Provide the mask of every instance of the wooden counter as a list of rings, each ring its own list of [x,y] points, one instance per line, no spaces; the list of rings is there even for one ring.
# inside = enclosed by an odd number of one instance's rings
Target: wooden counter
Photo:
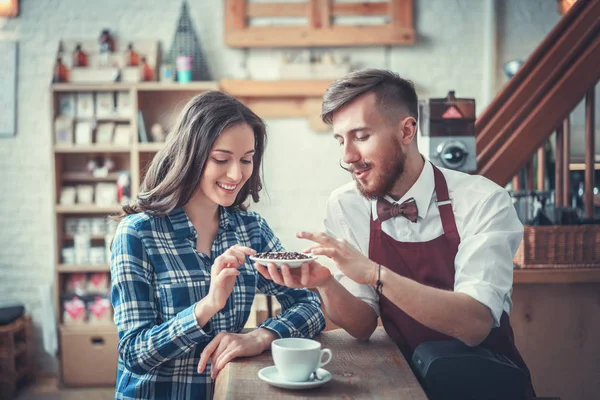
[[[287,390],[273,387],[258,378],[258,370],[273,364],[271,353],[267,351],[257,357],[233,360],[219,374],[215,382],[214,399],[243,399],[247,400],[258,399],[280,400],[291,399],[364,399],[395,400],[399,399],[410,400],[428,400],[424,392],[401,353],[382,328],[378,327],[368,342],[361,342],[340,329],[324,332],[314,339],[321,342],[324,348],[332,349],[333,360],[324,368],[332,373],[334,379],[320,387],[306,390]]]

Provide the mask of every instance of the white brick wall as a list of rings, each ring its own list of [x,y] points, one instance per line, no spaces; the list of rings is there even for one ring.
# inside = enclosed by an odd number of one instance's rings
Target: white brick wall
[[[166,49],[170,46],[179,10],[178,1],[146,0],[22,0],[20,17],[9,21],[0,31],[0,39],[19,39],[18,132],[15,138],[0,140],[0,301],[17,300],[24,302],[39,326],[43,316],[40,288],[53,283],[54,235],[52,227],[49,89],[57,44],[61,38],[80,37],[96,38],[102,28],[109,28],[125,38],[157,38]],[[482,98],[483,50],[482,0],[421,0],[416,2],[415,22],[418,34],[418,44],[407,47],[346,48],[342,51],[350,53],[352,62],[364,66],[390,68],[413,80],[421,96],[443,96],[452,88],[461,97]],[[328,134],[312,132],[303,119],[268,120],[270,137],[264,166],[267,195],[255,209],[263,213],[287,247],[300,250],[305,245],[294,238],[298,229],[320,229],[326,200],[332,189],[348,181],[349,177],[338,167],[339,154],[336,143]],[[269,78],[262,73],[264,66],[280,58],[281,50],[241,50],[226,48],[223,43],[223,9],[221,0],[189,0],[190,9],[212,71],[218,71],[214,78],[231,77]],[[555,0],[511,0],[502,2],[499,14],[501,32],[498,65],[512,57],[525,57],[553,26],[558,19]],[[51,372],[55,367],[52,358],[46,355],[39,360],[42,368]],[[502,74],[498,71],[498,85],[502,85]]]

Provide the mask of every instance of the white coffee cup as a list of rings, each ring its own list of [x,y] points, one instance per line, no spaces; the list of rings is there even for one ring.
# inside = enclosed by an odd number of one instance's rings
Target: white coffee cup
[[[332,352],[328,349],[321,349],[321,344],[315,340],[300,338],[287,338],[283,339],[278,339],[272,342],[271,347],[273,359],[279,375],[283,380],[294,382],[303,382],[309,380],[311,374],[319,368],[328,364],[332,358]],[[327,360],[323,361],[323,354],[328,354]]]

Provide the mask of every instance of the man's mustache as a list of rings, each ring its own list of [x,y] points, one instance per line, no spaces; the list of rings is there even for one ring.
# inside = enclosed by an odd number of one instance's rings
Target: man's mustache
[[[362,171],[371,168],[371,163],[364,162],[360,162],[349,164],[343,165],[340,161],[340,166],[345,170],[353,174],[357,172],[358,171]]]

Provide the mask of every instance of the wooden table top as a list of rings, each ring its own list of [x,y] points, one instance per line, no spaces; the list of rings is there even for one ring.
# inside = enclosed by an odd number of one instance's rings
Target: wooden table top
[[[341,329],[324,332],[315,338],[325,348],[331,349],[333,354],[332,361],[324,368],[334,376],[331,381],[317,388],[301,390],[291,390],[276,388],[261,380],[258,376],[259,369],[273,365],[271,352],[267,351],[256,357],[236,359],[228,364],[219,374],[215,383],[214,399],[267,399],[271,400],[290,399],[386,399],[427,400],[426,396],[408,364],[396,346],[381,327],[378,327],[368,342],[359,341]]]

